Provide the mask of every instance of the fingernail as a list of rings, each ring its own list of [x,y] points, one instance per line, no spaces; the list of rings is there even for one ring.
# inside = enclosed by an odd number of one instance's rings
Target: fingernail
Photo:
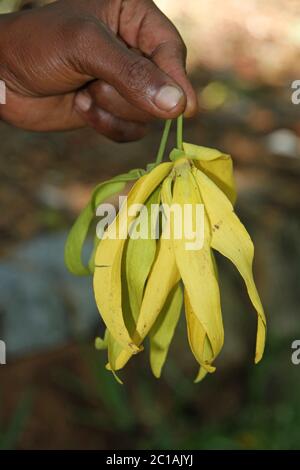
[[[85,93],[81,92],[83,93],[78,93],[75,99],[75,104],[81,111],[86,112],[90,109],[92,102],[92,100],[89,94]]]
[[[174,86],[168,85],[164,85],[159,91],[155,97],[155,102],[157,106],[161,109],[165,111],[169,111],[171,110],[178,105],[178,103],[182,100],[184,96],[182,90]]]

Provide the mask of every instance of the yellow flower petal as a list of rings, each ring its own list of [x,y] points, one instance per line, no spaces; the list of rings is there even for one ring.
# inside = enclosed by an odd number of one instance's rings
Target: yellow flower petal
[[[234,205],[237,197],[235,183],[233,175],[233,167],[232,160],[230,155],[221,153],[220,151],[215,149],[184,143],[183,146],[185,153],[194,159],[194,163],[197,168],[201,170],[216,183],[218,187],[223,191]]]
[[[156,322],[150,332],[150,363],[152,371],[155,377],[159,378],[168,353],[169,347],[173,337],[181,312],[183,300],[182,289],[179,283],[173,289],[168,298]]]
[[[233,166],[232,161],[229,155],[220,158],[216,160],[208,162],[204,161],[195,161],[195,166],[202,171],[224,192],[234,206],[237,196],[235,182],[233,176]]]
[[[185,232],[183,226],[183,238],[175,239],[173,232],[173,240],[176,262],[191,304],[192,309],[199,320],[209,339],[215,357],[223,346],[224,335],[221,311],[219,288],[212,259],[210,246],[211,238],[209,223],[204,211],[204,246],[198,250],[186,250],[186,243],[191,241],[185,238]],[[196,182],[190,170],[183,165],[176,168],[177,176],[175,179],[173,195],[173,204],[179,204],[184,211],[184,204],[192,204],[193,210],[196,204],[201,204],[202,202]]]
[[[121,268],[122,257],[125,239],[119,238],[109,238],[116,228],[123,234],[125,227],[129,229],[134,219],[134,215],[129,216],[126,209],[121,210],[117,217],[107,230],[108,236],[101,241],[97,249],[95,257],[94,290],[96,302],[100,313],[108,329],[115,339],[118,342],[127,350],[133,352],[137,352],[138,348],[134,343],[128,332],[123,318],[122,305]],[[167,175],[172,167],[172,163],[163,163],[139,179],[133,187],[128,196],[127,202],[128,210],[132,204],[140,204],[144,202]]]
[[[254,255],[254,248],[250,237],[244,226],[240,221],[234,212],[233,206],[223,193],[205,174],[195,168],[193,171],[199,186],[210,221],[212,229],[212,237],[211,246],[232,261],[244,279],[250,299],[258,314],[258,324],[256,348],[255,363],[259,362],[263,354],[265,341],[266,327],[266,321],[264,311],[253,278],[252,267]]]
[[[195,314],[191,306],[186,290],[184,294],[185,308],[186,320],[187,326],[188,338],[191,349],[197,361],[204,369],[206,371],[211,373],[215,371],[215,367],[211,365],[215,358],[207,335],[205,330],[202,326],[198,318]],[[195,381],[198,381],[199,373]]]
[[[145,284],[155,257],[157,241],[151,236],[151,204],[159,204],[160,198],[160,188],[157,188],[148,200],[146,204],[148,229],[147,238],[144,239],[140,238],[129,238],[127,244],[125,255],[126,277],[125,281],[127,285],[129,299],[129,303],[134,322],[136,322],[140,310]]]
[[[170,292],[180,279],[179,273],[176,265],[174,252],[172,242],[170,238],[164,238],[164,232],[159,240],[157,257],[154,263],[148,279],[137,324],[136,333],[139,343],[143,340],[150,330],[162,309]],[[161,196],[162,201],[165,205],[172,179],[169,177],[163,182]],[[168,226],[168,221],[165,225]]]
[[[219,151],[219,150],[207,147],[197,145],[188,143],[183,143],[183,145],[184,153],[189,157],[194,160],[205,161],[212,161],[229,155],[224,154]]]
[[[162,309],[170,292],[179,280],[179,273],[175,261],[174,250],[170,239],[160,239],[158,246],[158,254],[148,279],[141,307],[140,314],[138,318],[135,339],[140,344],[150,330],[156,320]]]

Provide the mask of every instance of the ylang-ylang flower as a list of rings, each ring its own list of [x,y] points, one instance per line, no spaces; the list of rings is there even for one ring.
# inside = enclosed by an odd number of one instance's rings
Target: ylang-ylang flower
[[[92,199],[73,227],[66,248],[66,262],[71,271],[78,274],[86,274],[93,269],[93,283],[96,303],[106,327],[104,340],[97,339],[98,348],[107,348],[108,358],[107,368],[115,373],[124,367],[133,356],[142,351],[147,337],[150,344],[150,365],[155,376],[160,377],[179,318],[184,314],[190,348],[200,368],[195,381],[200,381],[205,375],[215,370],[215,360],[223,347],[224,335],[217,268],[213,251],[219,252],[234,264],[244,280],[250,299],[257,314],[257,330],[255,362],[260,361],[264,350],[266,327],[266,319],[253,277],[252,268],[254,253],[254,247],[249,235],[234,211],[234,204],[236,197],[231,158],[217,150],[184,143],[170,154],[171,161],[158,164],[147,172],[137,171],[116,178],[97,187]],[[152,204],[160,204],[171,209],[175,205],[183,208],[188,204],[195,209],[201,203],[204,207],[203,242],[200,249],[186,249],[191,240],[186,238],[186,231],[181,229],[182,237],[177,237],[178,222],[172,210],[165,211],[165,223],[160,223],[158,212],[157,222],[160,227],[159,238],[130,238],[130,232],[138,221],[138,214],[129,209],[136,204],[150,208]],[[82,246],[96,206],[110,195],[123,189],[127,181],[139,176],[128,195],[126,210],[121,208],[116,218],[108,227],[104,238],[96,243],[90,267],[85,267],[80,259]],[[128,236],[122,237],[108,236],[125,229]],[[169,230],[169,236],[165,236],[164,230]],[[152,226],[149,222],[149,232]]]

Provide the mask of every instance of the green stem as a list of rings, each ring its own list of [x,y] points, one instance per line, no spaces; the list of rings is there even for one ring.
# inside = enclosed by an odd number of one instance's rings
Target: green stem
[[[177,119],[177,147],[179,150],[183,150],[183,115],[180,115]]]
[[[171,119],[170,119],[165,122],[165,125],[159,148],[156,159],[155,163],[157,164],[161,163],[161,162],[163,158],[167,142],[169,134],[172,121]]]

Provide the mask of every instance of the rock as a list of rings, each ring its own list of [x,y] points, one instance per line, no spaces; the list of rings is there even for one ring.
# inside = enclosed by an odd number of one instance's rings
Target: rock
[[[91,278],[78,278],[69,274],[64,264],[64,245],[66,237],[66,233],[43,236],[21,245],[12,256],[2,261],[0,265],[0,338],[5,341],[8,355],[15,356],[31,353],[59,346],[76,337],[89,334],[98,322],[99,318],[93,297]]]

